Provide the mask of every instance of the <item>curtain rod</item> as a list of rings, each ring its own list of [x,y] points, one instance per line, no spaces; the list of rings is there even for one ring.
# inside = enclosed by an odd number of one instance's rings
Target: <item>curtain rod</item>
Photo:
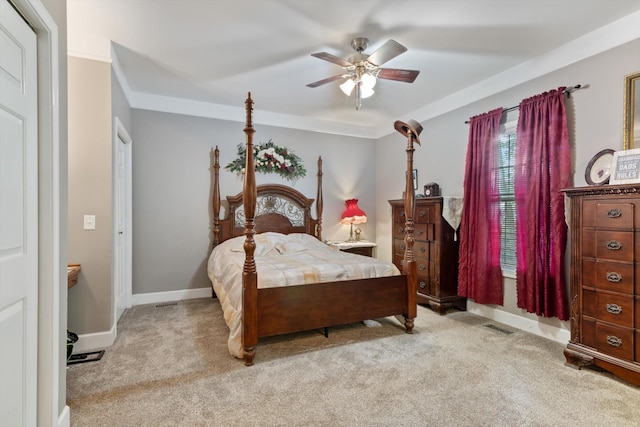
[[[563,94],[567,94],[567,97],[570,97],[573,92],[582,88],[582,84],[578,84],[573,86],[567,87],[563,90]],[[510,107],[503,109],[503,114],[514,110],[519,109],[519,105]],[[468,120],[464,122],[467,124],[471,121]]]

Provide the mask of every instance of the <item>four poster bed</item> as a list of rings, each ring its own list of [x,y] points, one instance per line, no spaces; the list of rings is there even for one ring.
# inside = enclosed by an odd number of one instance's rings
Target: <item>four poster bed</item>
[[[413,141],[420,143],[416,136],[408,135],[405,199],[406,229],[406,249],[402,274],[391,264],[373,258],[337,251],[322,243],[322,158],[318,159],[318,186],[316,198],[316,219],[311,217],[311,207],[314,201],[293,188],[274,184],[256,186],[253,153],[252,99],[250,93],[246,101],[246,162],[243,191],[236,195],[227,197],[228,207],[226,218],[220,218],[219,151],[216,146],[213,162],[214,179],[213,190],[213,249],[208,265],[208,272],[215,292],[223,308],[225,320],[230,328],[229,349],[234,356],[244,358],[246,366],[253,365],[257,343],[259,338],[344,324],[402,314],[407,334],[412,332],[417,309],[417,276],[413,248],[413,207],[414,203],[413,168]]]

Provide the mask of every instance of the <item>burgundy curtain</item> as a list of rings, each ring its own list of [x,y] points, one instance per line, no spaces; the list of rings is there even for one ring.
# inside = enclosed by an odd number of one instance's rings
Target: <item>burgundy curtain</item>
[[[557,317],[563,321],[569,318],[566,286],[564,260],[567,232],[564,214],[564,196],[561,189],[571,186],[571,159],[562,87],[521,101],[517,132],[514,189],[516,201],[517,288],[517,306],[533,313],[547,317]]]
[[[493,203],[494,196],[498,194],[497,163],[497,147],[500,130],[499,124],[502,114],[502,107],[484,114],[471,118],[470,123],[469,138],[464,181],[464,200],[460,230],[460,240],[458,294],[472,299],[479,304],[502,304],[503,298],[502,273],[500,263],[501,237],[499,204]]]

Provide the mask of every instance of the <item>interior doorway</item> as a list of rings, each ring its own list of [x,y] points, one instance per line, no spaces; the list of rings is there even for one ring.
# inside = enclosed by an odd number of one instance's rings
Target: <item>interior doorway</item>
[[[114,169],[113,173],[114,179],[114,235],[113,240],[114,244],[113,273],[114,315],[114,323],[117,331],[117,323],[126,309],[131,307],[132,289],[132,163],[131,159],[132,149],[132,139],[119,119],[114,117]]]

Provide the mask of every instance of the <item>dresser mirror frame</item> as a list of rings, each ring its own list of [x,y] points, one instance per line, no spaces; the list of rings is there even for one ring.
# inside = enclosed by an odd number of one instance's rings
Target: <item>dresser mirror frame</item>
[[[624,109],[624,138],[623,149],[626,150],[636,148],[640,148],[640,72],[625,76]]]

